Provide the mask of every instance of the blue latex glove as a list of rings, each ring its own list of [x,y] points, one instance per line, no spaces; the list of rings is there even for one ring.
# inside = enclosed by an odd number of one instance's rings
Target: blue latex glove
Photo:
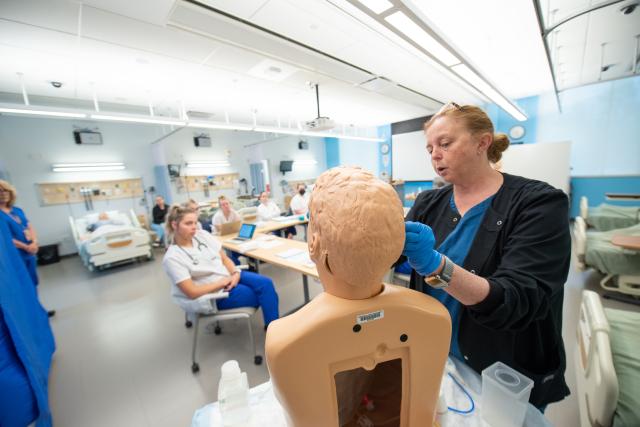
[[[408,259],[409,263],[413,269],[423,276],[427,276],[435,272],[438,268],[442,260],[442,254],[434,250],[435,242],[435,237],[431,228],[423,223],[407,221],[405,224],[405,231],[406,235],[403,253]]]

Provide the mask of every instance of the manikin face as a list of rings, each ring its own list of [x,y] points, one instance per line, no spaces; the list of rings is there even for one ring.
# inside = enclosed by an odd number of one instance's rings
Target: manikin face
[[[433,122],[426,132],[427,143],[426,148],[431,156],[431,162],[435,172],[447,181],[453,184],[460,183],[468,172],[479,166],[481,161],[486,161],[486,156],[481,149],[479,139],[470,133],[465,127],[463,121],[452,117],[442,116]]]
[[[192,238],[195,234],[197,230],[197,215],[194,213],[185,214],[179,222],[173,221],[172,226],[175,231],[175,233],[183,239],[188,240]]]
[[[231,209],[229,201],[225,199],[224,199],[219,202],[220,207],[225,215],[227,215],[230,213],[230,209]]]
[[[268,193],[264,192],[262,192],[259,199],[261,203],[266,205],[268,202],[269,198]]]

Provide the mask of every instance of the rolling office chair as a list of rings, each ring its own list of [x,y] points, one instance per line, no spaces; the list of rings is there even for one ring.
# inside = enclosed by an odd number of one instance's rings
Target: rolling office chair
[[[257,307],[238,307],[240,308],[221,310],[209,314],[195,313],[189,313],[185,312],[185,327],[190,329],[193,325],[192,365],[191,369],[193,373],[199,372],[199,364],[197,363],[196,356],[200,319],[205,319],[217,322],[234,319],[243,319],[247,321],[249,329],[249,335],[254,356],[254,363],[259,366],[262,362],[262,356],[257,354],[255,342],[252,329],[251,318],[257,310]],[[214,300],[227,298],[230,294],[226,292],[203,295],[202,299]],[[217,323],[214,332],[217,336],[223,331]]]

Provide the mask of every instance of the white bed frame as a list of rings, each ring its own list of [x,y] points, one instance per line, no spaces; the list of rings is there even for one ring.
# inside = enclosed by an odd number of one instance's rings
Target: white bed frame
[[[606,290],[611,291],[618,292],[637,297],[640,296],[640,275],[621,275],[609,272],[601,272],[606,275],[600,282],[601,287]],[[576,217],[574,225],[574,252],[576,256],[576,266],[579,271],[583,271],[591,267],[586,264],[586,238],[587,228],[586,221],[581,217]]]
[[[580,315],[577,327],[577,343],[574,354],[574,362],[576,371],[577,391],[580,413],[580,427],[606,427],[611,425],[613,415],[617,405],[619,389],[618,381],[613,363],[609,337],[609,324],[606,317],[598,294],[592,291],[584,290],[582,296],[582,302],[580,308]]]
[[[119,218],[126,219],[127,227],[120,230],[104,233],[98,236],[83,238],[87,223],[87,217],[76,218],[68,217],[76,246],[80,255],[83,244],[89,257],[81,256],[87,268],[92,271],[109,267],[116,264],[135,260],[139,258],[153,259],[154,256],[149,233],[146,229],[142,228],[134,212],[130,210],[127,214],[120,214]]]

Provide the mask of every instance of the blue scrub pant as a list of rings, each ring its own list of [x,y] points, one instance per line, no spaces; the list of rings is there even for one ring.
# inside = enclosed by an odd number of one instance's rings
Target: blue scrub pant
[[[164,227],[162,224],[158,224],[152,223],[150,226],[152,230],[156,233],[158,241],[164,243],[164,239],[165,231]]]
[[[241,263],[239,259],[240,253],[228,250],[226,250],[226,253],[227,255],[232,261],[235,265],[240,265]]]
[[[39,283],[37,272],[37,261],[35,256],[31,254],[26,255],[22,255],[22,258],[25,264],[26,268],[33,283],[36,287]]]
[[[262,275],[242,270],[239,284],[231,290],[229,297],[225,299],[217,300],[217,308],[220,310],[251,306],[252,307],[261,307],[265,326],[279,317],[278,308],[278,297],[271,279]]]

